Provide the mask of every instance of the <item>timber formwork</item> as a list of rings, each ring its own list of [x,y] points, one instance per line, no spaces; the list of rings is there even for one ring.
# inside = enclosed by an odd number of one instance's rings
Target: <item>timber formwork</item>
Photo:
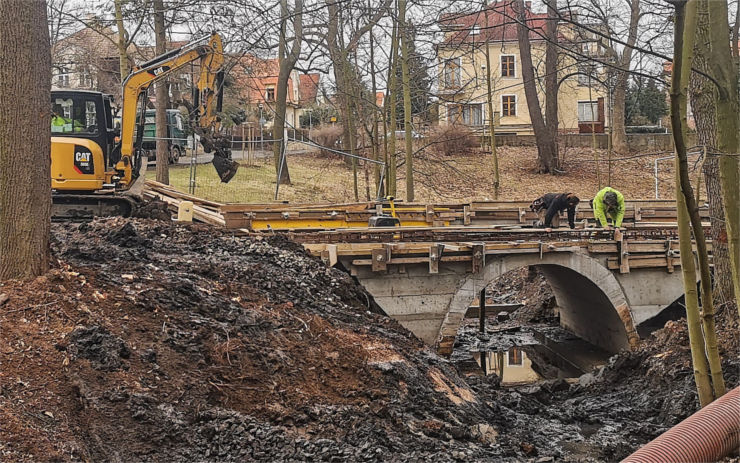
[[[269,230],[294,230],[366,228],[371,216],[391,213],[390,205],[376,202],[313,205],[291,204],[227,204],[206,200],[180,192],[170,186],[147,180],[145,196],[149,198],[157,198],[168,203],[174,210],[181,201],[193,201],[193,213],[196,220],[232,229],[246,229],[252,231]],[[531,227],[538,219],[537,214],[529,210],[529,203],[521,201],[478,201],[469,203],[429,204],[395,202],[395,211],[401,222],[401,228],[482,227],[516,228]],[[670,200],[627,200],[624,226],[650,228],[676,222],[675,202]],[[579,227],[594,222],[592,210],[585,201],[577,210],[576,220]],[[700,211],[703,218],[708,219],[708,210],[704,207]]]

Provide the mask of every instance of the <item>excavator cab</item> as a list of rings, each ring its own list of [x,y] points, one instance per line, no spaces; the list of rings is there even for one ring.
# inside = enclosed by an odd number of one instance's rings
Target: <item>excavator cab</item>
[[[51,91],[51,110],[52,154],[51,171],[52,189],[62,192],[88,192],[103,189],[105,185],[111,183],[113,174],[109,172],[120,157],[120,147],[117,142],[118,130],[113,126],[112,96],[100,92],[83,90],[60,90]]]

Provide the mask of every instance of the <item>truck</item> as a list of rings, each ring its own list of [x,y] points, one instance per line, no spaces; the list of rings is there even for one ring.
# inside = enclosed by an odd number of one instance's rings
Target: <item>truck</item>
[[[169,159],[169,163],[174,164],[184,155],[187,144],[187,136],[185,123],[181,112],[176,109],[166,109],[167,123],[167,136]],[[156,144],[156,134],[155,109],[145,111],[144,136],[142,142],[142,149],[149,152],[148,160],[155,160]]]

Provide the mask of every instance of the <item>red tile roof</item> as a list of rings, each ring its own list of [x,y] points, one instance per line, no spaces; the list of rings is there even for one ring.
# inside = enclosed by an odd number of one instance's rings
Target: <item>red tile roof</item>
[[[439,22],[443,29],[449,31],[443,43],[446,45],[457,44],[465,42],[502,41],[517,41],[517,26],[516,19],[517,15],[512,0],[502,0],[490,4],[480,11],[468,14],[445,14],[440,17]],[[541,40],[548,15],[533,13],[529,7],[529,2],[524,2],[527,4],[526,11],[527,24],[530,28],[529,35],[531,40]],[[478,34],[470,33],[475,29],[479,30]]]

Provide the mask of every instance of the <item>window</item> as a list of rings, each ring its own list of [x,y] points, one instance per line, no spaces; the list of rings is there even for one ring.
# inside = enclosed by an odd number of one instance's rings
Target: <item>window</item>
[[[595,72],[594,66],[587,63],[582,63],[578,65],[578,75],[577,73],[578,80],[578,84],[581,86],[585,86],[594,85],[598,82],[594,80]]]
[[[482,117],[482,104],[469,104],[462,106],[462,116],[463,122],[467,125],[475,126],[479,126],[483,124]]]
[[[503,95],[501,98],[502,117],[512,116],[516,116],[517,112],[516,111],[516,95]]]
[[[56,77],[57,79],[57,87],[69,87],[69,69],[65,67],[58,67],[58,72]]]
[[[447,106],[448,122],[451,123],[462,123],[466,125],[477,126],[483,125],[483,117],[482,104],[455,104]]]
[[[73,133],[98,134],[96,101],[94,99],[82,97],[75,97],[73,98],[56,98],[52,100],[52,108],[51,129],[52,133]]]
[[[578,122],[593,122],[598,121],[598,101],[578,101]]]
[[[519,365],[523,365],[523,352],[518,348],[511,348],[508,352],[508,365],[512,366]]]
[[[515,59],[515,55],[501,55],[501,77],[516,78]]]
[[[460,58],[453,58],[445,62],[444,71],[444,80],[445,88],[451,89],[455,89],[460,88],[461,82],[461,62]]]
[[[448,105],[447,110],[448,118],[448,122],[451,123],[458,123],[460,122],[459,117],[460,119],[460,110],[459,112],[460,106],[458,105]]]
[[[88,67],[82,67],[79,71],[80,86],[84,88],[93,88],[93,77],[91,72]]]
[[[474,36],[480,34],[480,27],[477,25],[473,25],[469,34]]]
[[[265,101],[275,101],[275,88],[273,87],[267,87],[265,93]]]

